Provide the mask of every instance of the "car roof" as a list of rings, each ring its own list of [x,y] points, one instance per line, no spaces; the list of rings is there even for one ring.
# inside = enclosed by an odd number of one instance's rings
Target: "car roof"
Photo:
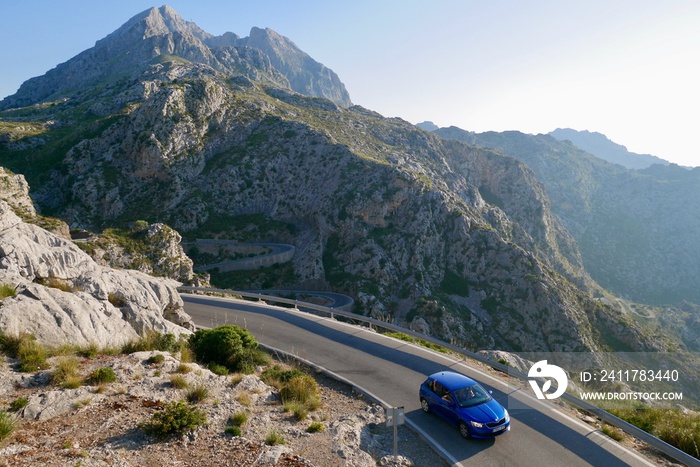
[[[456,389],[465,387],[470,386],[476,383],[473,379],[458,373],[450,371],[445,371],[431,374],[428,378],[437,380],[442,385],[451,389]]]

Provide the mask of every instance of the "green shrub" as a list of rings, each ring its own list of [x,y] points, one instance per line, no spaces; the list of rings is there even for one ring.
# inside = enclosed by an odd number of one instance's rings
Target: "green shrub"
[[[17,357],[20,361],[19,370],[22,372],[33,372],[41,369],[47,367],[46,359],[47,355],[46,349],[33,338],[29,338],[27,339],[23,339],[19,344],[17,351]]]
[[[8,356],[12,358],[17,358],[18,351],[20,344],[23,340],[29,339],[33,339],[33,336],[26,334],[22,334],[18,336],[13,336],[0,333],[0,350]]]
[[[179,375],[171,375],[170,380],[171,385],[175,388],[178,389],[182,389],[188,387],[188,384],[186,380],[183,376]]]
[[[306,404],[298,401],[289,401],[283,404],[283,409],[287,412],[291,412],[297,420],[301,421],[306,419],[309,413],[309,409]]]
[[[225,366],[212,362],[207,365],[207,368],[215,374],[216,374],[220,376],[226,376],[230,373],[228,368]]]
[[[77,350],[77,354],[82,357],[92,359],[101,352],[99,348],[96,343],[92,343],[84,347],[82,347]]]
[[[233,414],[229,417],[229,423],[235,426],[241,426],[247,422],[248,417],[246,413],[242,411],[240,411]]]
[[[26,407],[28,403],[28,399],[25,397],[21,397],[17,399],[16,399],[10,403],[9,407],[9,411],[13,412],[17,412]]]
[[[309,425],[309,426],[306,431],[306,432],[311,433],[315,433],[324,431],[325,429],[324,425],[320,422],[314,422]]]
[[[0,412],[0,440],[3,440],[9,436],[14,431],[16,423],[16,419],[7,412]]]
[[[263,350],[257,348],[255,349],[249,349],[245,350],[239,366],[239,371],[246,374],[250,374],[255,372],[256,367],[261,366],[268,366],[271,362],[270,356]]]
[[[302,375],[296,376],[284,383],[283,387],[280,390],[280,395],[284,403],[292,401],[306,403],[318,398],[318,385],[315,379],[308,375],[304,374]]]
[[[146,361],[147,364],[160,364],[164,362],[166,357],[162,354],[154,354],[149,357]]]
[[[154,414],[149,422],[142,425],[144,430],[149,434],[162,439],[174,434],[181,434],[188,430],[198,427],[206,422],[206,414],[195,407],[190,406],[184,401],[177,401],[166,405],[163,409]]]
[[[225,366],[232,371],[239,371],[250,357],[253,350],[257,349],[258,344],[254,337],[247,330],[235,325],[225,325],[209,330],[199,330],[190,336],[189,341],[190,347],[198,360],[206,364],[213,363]]]
[[[197,384],[196,386],[192,388],[187,392],[186,397],[187,401],[192,404],[196,404],[205,401],[209,394],[209,389],[205,385],[201,384]]]
[[[608,424],[604,424],[601,429],[601,432],[605,434],[611,438],[617,441],[621,441],[624,437],[623,432],[619,429],[613,426]]]
[[[180,363],[176,369],[176,373],[183,374],[191,373],[192,369],[189,365],[181,363]]]
[[[112,368],[108,367],[102,367],[93,371],[89,376],[87,380],[88,384],[96,385],[114,382],[116,381],[116,377],[114,372]]]
[[[16,293],[15,287],[12,286],[8,284],[0,284],[0,300],[2,300],[6,298],[14,296]]]
[[[282,445],[286,444],[286,442],[283,437],[282,434],[276,431],[272,431],[266,436],[265,441],[264,441],[266,445],[271,446],[278,445]]]
[[[305,375],[300,369],[283,369],[278,365],[274,365],[273,367],[267,368],[261,373],[260,377],[262,381],[269,385],[280,389],[284,383],[292,379],[292,378]]]
[[[148,332],[137,340],[129,342],[122,346],[121,353],[126,354],[143,351],[159,351],[172,352],[178,349],[178,343],[174,335],[170,333],[163,334],[153,331]]]
[[[226,433],[236,437],[240,437],[242,434],[241,428],[240,427],[235,425],[230,425],[232,426],[227,426],[225,430]]]
[[[52,382],[64,388],[76,388],[82,386],[82,378],[78,375],[79,361],[75,356],[68,355],[60,358],[55,369],[53,370],[52,377]]]

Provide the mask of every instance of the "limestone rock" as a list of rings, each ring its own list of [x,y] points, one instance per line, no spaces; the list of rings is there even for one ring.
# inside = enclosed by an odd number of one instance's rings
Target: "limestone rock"
[[[14,174],[6,168],[0,167],[0,199],[4,201],[17,210],[25,213],[30,216],[35,216],[37,213],[32,200],[29,196],[29,185],[23,175]]]
[[[178,283],[172,280],[154,278],[138,271],[116,270],[97,265],[92,259],[72,242],[48,232],[37,226],[24,223],[11,209],[7,203],[0,201],[0,283],[9,284],[18,291],[15,296],[4,299],[0,311],[0,329],[9,334],[32,333],[41,342],[52,345],[59,345],[68,342],[78,345],[118,346],[151,330],[163,333],[188,334],[194,327],[183,307],[183,303],[176,289]]]

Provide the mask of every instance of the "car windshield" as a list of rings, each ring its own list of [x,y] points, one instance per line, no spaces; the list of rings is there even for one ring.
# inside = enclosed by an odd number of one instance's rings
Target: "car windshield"
[[[475,406],[488,401],[491,400],[490,394],[478,384],[475,384],[470,386],[455,390],[454,393],[457,400],[457,404],[462,408]]]

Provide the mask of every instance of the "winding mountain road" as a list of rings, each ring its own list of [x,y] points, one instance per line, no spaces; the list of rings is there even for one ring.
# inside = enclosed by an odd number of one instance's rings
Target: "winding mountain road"
[[[295,354],[343,377],[382,400],[387,406],[405,407],[406,421],[439,448],[452,465],[509,466],[528,466],[539,467],[559,465],[574,466],[649,466],[653,464],[582,422],[567,415],[550,402],[539,401],[527,391],[515,388],[492,376],[455,359],[417,346],[386,337],[363,328],[298,311],[245,301],[183,294],[185,308],[197,325],[211,327],[227,324],[236,324],[247,328],[262,344]],[[512,431],[491,441],[462,440],[457,429],[438,418],[421,412],[417,394],[419,385],[428,374],[445,369],[452,369],[474,378],[493,391],[494,397],[509,409]]]

